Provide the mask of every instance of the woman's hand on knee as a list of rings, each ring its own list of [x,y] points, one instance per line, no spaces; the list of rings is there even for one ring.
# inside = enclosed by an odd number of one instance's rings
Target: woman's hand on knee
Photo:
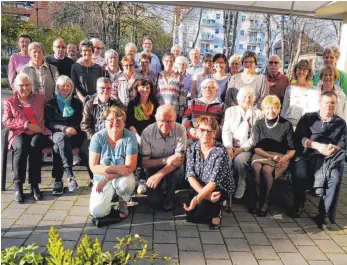
[[[220,198],[221,197],[221,193],[219,192],[212,192],[211,194],[206,197],[206,200],[207,198],[210,202],[214,203],[217,202]]]
[[[104,189],[104,187],[107,183],[108,182],[104,179],[101,179],[97,184],[96,188],[96,192],[98,193],[102,193]]]

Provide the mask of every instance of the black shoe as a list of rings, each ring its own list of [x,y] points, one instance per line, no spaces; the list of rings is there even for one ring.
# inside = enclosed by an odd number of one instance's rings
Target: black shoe
[[[62,194],[63,194],[64,186],[62,181],[57,181],[59,182],[55,182],[53,186],[53,189],[52,194],[56,196],[58,196]]]
[[[163,203],[162,207],[165,211],[169,211],[173,210],[174,206],[174,201],[172,200],[165,200]]]
[[[31,193],[33,196],[35,201],[41,201],[43,198],[42,192],[40,191],[39,187],[32,187],[31,189]]]
[[[94,184],[94,180],[92,179],[90,179],[88,186],[90,188],[92,188]]]
[[[322,215],[318,214],[315,219],[316,219],[316,223],[319,225],[317,226],[323,230],[330,230],[332,226],[332,225],[328,216],[323,217]]]
[[[219,218],[220,220],[221,221],[217,224],[212,223],[212,220],[209,226],[211,229],[216,229],[220,228],[222,219],[222,212],[220,212],[218,216],[214,218]]]
[[[23,190],[21,189],[19,189],[15,191],[14,196],[14,201],[15,201],[20,204],[24,203],[24,197]]]
[[[301,217],[301,215],[304,209],[304,206],[296,206],[294,205],[290,214],[291,217],[293,218],[297,218]]]
[[[91,216],[93,224],[99,228],[107,225],[116,223],[123,219],[125,219],[120,217],[120,213],[119,211],[112,208],[110,214],[104,217],[97,218],[93,216]]]

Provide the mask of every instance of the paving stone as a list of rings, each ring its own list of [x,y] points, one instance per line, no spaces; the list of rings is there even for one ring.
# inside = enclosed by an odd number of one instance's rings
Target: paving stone
[[[247,212],[235,212],[234,214],[237,221],[240,222],[254,222],[256,221],[253,215]]]
[[[347,248],[347,235],[331,235],[331,237],[339,246],[344,247],[346,246]]]
[[[250,245],[271,245],[267,238],[266,237],[264,233],[245,233],[245,236],[247,240]]]
[[[334,264],[329,261],[309,261],[307,262],[311,265],[332,265]]]
[[[266,236],[270,239],[288,239],[288,237],[281,228],[263,228],[263,230]]]
[[[278,253],[282,261],[285,265],[306,265],[308,264],[300,253]]]
[[[35,231],[40,232],[48,232],[52,225],[53,226],[56,228],[61,228],[62,221],[52,220],[41,220],[37,226],[36,225]]]
[[[205,260],[203,252],[195,252],[179,251],[180,261],[180,265],[190,265],[194,264],[198,265],[199,264],[203,265],[205,264]]]
[[[295,219],[298,224],[304,229],[313,228],[317,228],[317,224],[311,219],[313,218],[297,218]]]
[[[196,224],[195,223],[187,222],[185,218],[183,217],[181,217],[177,218],[176,216],[175,221],[175,225],[178,226],[196,226]],[[224,218],[223,219],[224,221]]]
[[[269,239],[276,252],[298,252],[298,251],[291,241],[288,239]]]
[[[90,200],[90,199],[88,196],[87,198],[79,197],[76,201],[74,205],[77,206],[89,206]]]
[[[24,214],[16,221],[15,225],[22,226],[35,226],[40,222],[43,217],[43,215],[35,214]]]
[[[91,235],[100,234],[104,234],[102,235],[106,234],[106,232],[108,228],[107,226],[99,228],[97,228],[94,224],[90,223],[87,223],[84,228],[83,231],[83,233]]]
[[[283,265],[282,261],[278,260],[258,260],[259,264],[260,265]]]
[[[242,252],[247,251],[251,251],[251,250],[246,240],[244,239],[231,239],[227,238],[229,239],[225,239],[225,242],[228,249],[228,251],[237,252],[235,251],[240,251]]]
[[[223,245],[203,245],[203,249],[205,254],[206,259],[225,259],[229,260],[230,258],[227,251],[226,247]]]
[[[207,265],[232,265],[231,261],[229,260],[205,260],[207,261]]]
[[[339,254],[327,253],[327,255],[331,261],[332,261],[334,265],[346,265],[347,258],[347,254]]]
[[[30,245],[34,243],[38,244],[37,245],[45,247],[48,243],[48,233],[42,232],[33,232],[27,240],[26,240],[24,245]]]
[[[63,227],[57,230],[59,231],[60,236],[63,240],[72,241],[78,241],[80,236],[82,232],[82,229],[80,228],[75,228]]]
[[[305,234],[305,231],[296,223],[279,223],[280,226],[286,234]]]
[[[224,242],[220,232],[218,231],[214,232],[200,232],[200,236],[201,238],[202,244],[224,244]]]
[[[18,246],[18,247],[22,246],[24,242],[27,239],[15,238],[2,238],[1,241],[1,250],[3,250],[10,247],[14,246]]]
[[[135,224],[151,224],[153,221],[153,215],[151,214],[135,213],[133,216],[133,218],[132,223]]]
[[[277,214],[272,214],[274,219],[279,223],[291,223],[289,222],[295,223],[295,220],[287,215],[288,214],[283,213],[279,213]]]
[[[180,237],[186,237],[190,238],[199,237],[199,232],[196,226],[176,226],[177,235],[178,239]]]
[[[174,220],[174,215],[172,211],[155,211],[154,214],[154,220]]]
[[[137,244],[136,248],[135,246],[129,246],[129,249],[142,249],[142,245],[147,244],[147,249],[149,250],[153,250],[153,237],[142,237],[142,239],[143,239],[147,242],[145,243]]]
[[[9,203],[8,206],[9,208],[14,209],[27,209],[32,205],[37,205],[37,203],[33,204],[33,200],[24,200],[26,201],[22,204],[20,204],[14,201],[11,202],[13,203]]]
[[[1,218],[1,229],[2,231],[6,231],[15,223],[16,219],[5,219]]]
[[[238,224],[235,218],[231,216],[229,217],[228,215],[227,217],[223,217],[222,221],[221,222],[221,227],[229,227],[238,226]]]
[[[89,206],[73,206],[70,210],[69,215],[88,216],[89,216]]]
[[[23,214],[26,209],[21,208],[15,209],[8,208],[4,210],[1,214],[1,218],[17,219]]]
[[[230,252],[230,254],[232,262],[233,265],[246,265],[244,264],[251,265],[258,265],[258,264],[252,252]]]
[[[307,260],[327,260],[327,258],[317,246],[297,246],[297,247],[300,252],[304,257]]]
[[[62,224],[62,226],[67,227],[73,227],[80,228],[84,228],[85,224],[87,220],[87,216],[81,216],[67,215],[65,219]]]
[[[34,227],[14,227],[12,228],[11,228],[5,233],[3,237],[16,238],[22,238],[27,239],[34,230]]]
[[[279,261],[279,258],[276,253],[272,247],[273,246],[251,246],[252,251],[257,260],[261,259],[276,260],[278,259]]]
[[[43,218],[45,220],[64,220],[68,212],[67,210],[49,210]]]
[[[51,207],[52,210],[60,209],[61,210],[69,210],[74,204],[74,202],[72,201],[61,200],[57,200]]]
[[[309,237],[313,240],[325,240],[323,239],[329,240],[330,238],[330,236],[325,232],[320,229],[321,228],[316,227],[314,228],[310,228],[304,229]]]
[[[154,243],[176,243],[176,232],[174,231],[154,231]]]
[[[172,231],[176,230],[175,226],[175,222],[177,221],[169,220],[158,220],[154,222],[154,230]]]
[[[256,219],[260,227],[265,228],[278,228],[280,227],[278,223],[276,221],[272,216],[268,216],[264,217],[256,217]]]
[[[42,204],[44,205],[31,204],[27,209],[25,212],[27,214],[39,214],[43,215],[47,212],[50,207],[50,205],[46,205]]]
[[[312,241],[306,234],[287,234],[288,236],[291,240],[295,246],[302,245],[314,245],[313,239]]]
[[[314,241],[319,248],[325,253],[343,253],[344,255],[344,250],[339,247],[333,240],[314,240]]]
[[[12,202],[14,196],[12,192],[9,194],[4,194],[4,192],[1,192],[1,202]]]
[[[153,225],[151,224],[146,225],[140,224],[134,224],[132,225],[131,226],[131,232],[129,232],[133,235],[138,234],[140,236],[152,236],[153,234]]]
[[[255,232],[255,233],[259,232],[263,232],[259,225],[255,222],[241,222],[240,225],[241,228],[244,233],[250,233]]]
[[[106,242],[104,241],[102,245],[102,250],[103,252],[107,252],[107,251],[111,252],[111,253],[115,251],[114,246],[115,248],[116,242]]]
[[[178,238],[178,247],[180,251],[202,251],[202,247],[201,242],[199,238]]]
[[[158,252],[160,256],[169,256],[173,258],[178,258],[178,255],[177,244],[154,244],[154,251]]]
[[[244,235],[239,227],[221,227],[220,230],[224,238],[244,238]]]
[[[131,217],[129,216],[125,219],[124,219],[121,221],[120,222],[108,225],[109,228],[118,229],[125,229],[129,230],[131,226]]]
[[[212,230],[209,226],[208,224],[197,224],[198,230],[201,232],[211,232]]]

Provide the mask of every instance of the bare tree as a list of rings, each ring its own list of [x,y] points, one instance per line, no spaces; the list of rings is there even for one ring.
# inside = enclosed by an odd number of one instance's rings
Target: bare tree
[[[281,17],[281,52],[280,56],[282,64],[281,62],[281,69],[280,69],[283,74],[284,72],[285,56],[285,44],[284,37],[285,39],[284,27],[284,23],[285,17],[283,14]]]
[[[227,57],[228,59],[230,56],[230,37],[233,15],[231,10],[226,11],[225,9],[223,12],[224,22],[223,26],[224,30],[224,47],[223,52]]]
[[[237,34],[238,20],[239,16],[239,12],[238,11],[234,14],[233,18],[234,16],[233,23],[233,33],[232,37],[231,48],[230,55],[233,55],[235,52],[235,45]]]
[[[195,48],[198,37],[199,37],[200,27],[201,22],[202,18],[203,9],[201,7],[200,11],[199,16],[198,28],[195,38],[193,42],[192,47]]]

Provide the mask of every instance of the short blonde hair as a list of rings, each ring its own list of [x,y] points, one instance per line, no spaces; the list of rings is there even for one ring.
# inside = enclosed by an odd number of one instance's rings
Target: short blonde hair
[[[212,130],[216,131],[218,127],[218,123],[216,119],[215,118],[211,116],[203,115],[198,118],[196,122],[197,126],[198,126],[203,123],[204,123],[211,127],[212,129]]]
[[[334,73],[334,80],[338,80],[340,78],[340,74],[337,68],[336,67],[326,66],[327,67],[323,67],[323,68],[320,72],[320,79],[322,79],[324,71],[329,71],[333,73]]]
[[[280,100],[277,96],[273,95],[269,95],[265,97],[262,102],[261,105],[262,110],[264,110],[266,106],[270,105],[274,105],[275,106],[279,109],[281,108],[281,104]]]
[[[234,61],[238,61],[241,65],[241,57],[237,55],[234,55],[230,57],[229,61],[229,65]]]
[[[250,94],[251,96],[251,105],[253,106],[255,99],[255,94],[253,88],[249,86],[244,86],[246,87],[241,87],[238,92],[236,98],[239,105],[243,104],[244,98],[247,94]]]
[[[122,117],[122,118],[125,123],[126,119],[126,113],[120,108],[116,106],[111,106],[111,107],[105,110],[103,114],[103,117],[105,121],[107,117],[111,114],[112,114],[117,117]]]
[[[339,60],[340,54],[340,48],[337,46],[331,46],[333,47],[326,48],[324,49],[323,54],[323,58],[327,55],[331,53],[335,56],[337,60]]]

